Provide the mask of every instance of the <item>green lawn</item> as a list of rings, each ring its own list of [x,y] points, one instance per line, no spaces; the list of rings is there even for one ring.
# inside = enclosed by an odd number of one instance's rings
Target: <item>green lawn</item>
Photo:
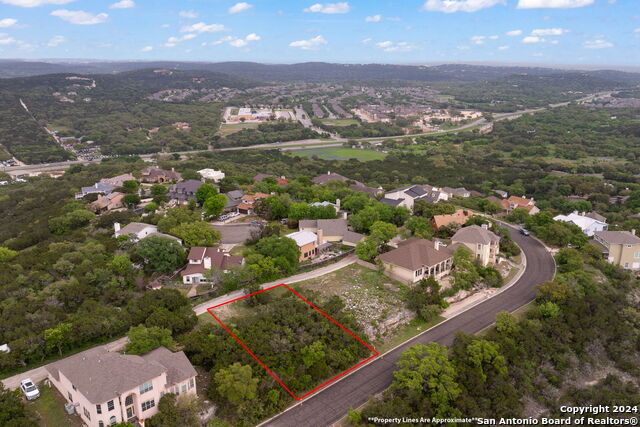
[[[355,119],[321,119],[322,123],[331,126],[344,126],[357,125],[359,122]]]
[[[408,340],[447,319],[443,317],[439,316],[438,317],[428,322],[425,321],[419,318],[415,318],[406,324],[401,326],[394,331],[393,335],[387,338],[383,344],[375,346],[375,349],[381,354]]]
[[[326,160],[347,160],[351,158],[355,158],[361,161],[381,160],[385,158],[387,154],[367,149],[337,148],[331,148],[323,148],[307,150],[301,150],[290,153],[293,155],[299,157],[310,157],[315,155]]]
[[[259,125],[259,123],[234,123],[232,124],[221,124],[217,134],[223,137],[239,131],[245,129],[256,129]]]
[[[38,385],[41,394],[39,398],[33,401],[27,402],[27,407],[35,413],[39,419],[38,424],[44,427],[81,427],[83,424],[79,415],[68,415],[64,408],[65,400],[52,385],[48,387],[42,383]]]

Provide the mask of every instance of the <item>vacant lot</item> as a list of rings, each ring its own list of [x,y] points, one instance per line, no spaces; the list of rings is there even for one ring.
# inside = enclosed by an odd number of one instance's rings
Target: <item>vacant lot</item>
[[[375,340],[378,344],[386,341],[397,327],[409,321],[414,317],[414,313],[407,309],[403,301],[405,297],[406,289],[404,285],[389,278],[376,271],[354,264],[329,274],[293,285],[294,289],[308,289],[316,291],[327,297],[337,295],[344,301],[347,310],[353,312],[364,329],[369,339]]]
[[[358,121],[354,119],[324,119],[323,118],[322,123],[331,126],[343,126],[358,125]]]
[[[233,124],[221,124],[217,134],[223,137],[242,130],[245,129],[256,129],[260,123],[235,123]]]
[[[310,157],[315,155],[322,159],[331,160],[346,160],[351,158],[355,158],[362,161],[379,160],[386,158],[386,154],[377,151],[365,149],[356,149],[339,147],[341,148],[325,148],[306,150],[301,150],[291,153],[292,155],[300,157]]]

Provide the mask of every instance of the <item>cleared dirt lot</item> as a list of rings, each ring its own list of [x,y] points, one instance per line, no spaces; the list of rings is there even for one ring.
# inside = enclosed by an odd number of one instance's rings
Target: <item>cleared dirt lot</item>
[[[223,244],[243,244],[250,236],[251,230],[259,228],[258,226],[250,224],[230,224],[226,225],[211,225],[220,232],[222,237],[220,242]]]

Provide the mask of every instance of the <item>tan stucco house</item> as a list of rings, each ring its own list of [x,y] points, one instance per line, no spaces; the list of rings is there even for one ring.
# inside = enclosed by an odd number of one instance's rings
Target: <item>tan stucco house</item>
[[[107,351],[101,347],[82,352],[46,366],[48,378],[68,402],[75,405],[75,409],[84,424],[90,427],[102,427],[128,421],[144,426],[144,420],[158,413],[158,402],[165,393],[196,395],[196,387],[195,378],[197,373],[183,352],[174,353],[162,346],[142,356],[126,355]]]
[[[500,239],[496,234],[489,230],[486,224],[482,226],[474,225],[462,228],[456,232],[452,238],[452,244],[461,244],[470,249],[476,259],[484,266],[496,263],[499,250],[499,245]]]
[[[432,241],[424,239],[411,238],[398,244],[398,248],[380,255],[380,259],[384,266],[386,275],[394,279],[407,283],[415,283],[426,277],[431,276],[438,278],[450,273],[453,263],[453,249],[445,247],[438,241]]]
[[[609,263],[616,265],[628,270],[640,270],[640,237],[636,236],[635,230],[630,231],[599,231],[594,233],[594,240],[601,249],[604,257]]]

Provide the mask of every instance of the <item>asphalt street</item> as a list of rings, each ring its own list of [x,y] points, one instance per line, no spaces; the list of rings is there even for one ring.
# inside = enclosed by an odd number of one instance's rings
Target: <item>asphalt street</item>
[[[521,278],[507,290],[457,316],[447,320],[428,331],[414,338],[402,346],[383,356],[376,359],[350,375],[328,386],[262,425],[269,426],[285,427],[314,426],[328,426],[336,422],[344,416],[350,408],[357,408],[366,403],[370,396],[378,394],[388,388],[392,381],[396,363],[404,351],[414,344],[436,342],[445,345],[451,345],[457,331],[474,334],[493,324],[497,313],[503,311],[513,311],[535,299],[535,286],[552,279],[555,272],[554,260],[542,244],[533,238],[523,236],[516,232],[512,232],[513,239],[521,247],[527,258],[527,266]]]

